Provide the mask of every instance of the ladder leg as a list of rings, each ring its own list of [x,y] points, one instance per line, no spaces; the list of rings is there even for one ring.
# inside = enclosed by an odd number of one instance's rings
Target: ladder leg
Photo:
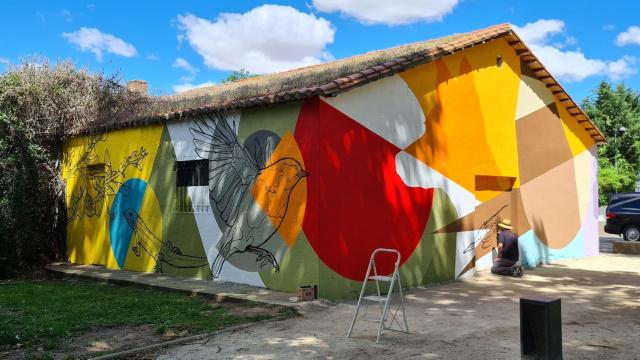
[[[394,287],[396,273],[394,273],[389,289],[387,296],[387,298],[384,304],[384,307],[379,327],[377,336],[376,343],[379,344],[382,330],[385,325],[385,323],[390,303],[393,290],[393,285]]]
[[[362,300],[364,294],[371,268],[371,261],[370,261],[361,291],[356,308],[356,310],[351,324],[348,331],[347,336],[348,337],[350,337],[352,333],[357,317]]]
[[[372,258],[371,261],[372,265],[373,275],[376,276],[378,275],[376,264],[375,262],[375,258]],[[379,282],[377,279],[375,281],[377,293],[378,296],[381,296],[381,292]],[[381,314],[382,314],[383,310],[383,305],[379,303],[378,307]]]
[[[398,279],[398,285],[401,302],[402,312],[405,325],[406,332],[408,333],[409,331],[408,325],[406,317],[404,302],[404,298],[402,290],[401,282],[399,276]]]

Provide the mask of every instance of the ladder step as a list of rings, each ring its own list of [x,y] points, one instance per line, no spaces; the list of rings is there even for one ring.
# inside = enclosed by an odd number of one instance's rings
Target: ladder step
[[[393,277],[391,276],[373,275],[375,276],[369,276],[368,280],[369,279],[371,280],[386,281],[392,281]]]
[[[386,302],[387,298],[387,296],[379,296],[373,295],[371,296],[364,296],[363,299],[371,301],[383,303]]]

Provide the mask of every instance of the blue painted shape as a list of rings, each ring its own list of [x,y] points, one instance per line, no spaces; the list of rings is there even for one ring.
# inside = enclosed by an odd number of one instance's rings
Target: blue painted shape
[[[583,233],[581,228],[573,240],[566,246],[561,249],[552,249],[548,247],[538,239],[533,230],[528,231],[519,238],[520,261],[522,265],[529,268],[534,267],[541,263],[547,263],[561,259],[576,258],[585,256]]]
[[[131,178],[121,185],[115,197],[111,208],[110,225],[109,234],[110,232],[110,241],[113,253],[119,267],[123,268],[125,262],[135,225],[135,220],[130,216],[127,222],[126,210],[132,210],[137,214],[139,213],[142,203],[147,184],[144,180],[136,178]]]

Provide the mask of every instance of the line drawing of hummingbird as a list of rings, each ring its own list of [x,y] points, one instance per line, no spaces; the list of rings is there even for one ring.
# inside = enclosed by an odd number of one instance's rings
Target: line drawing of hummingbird
[[[272,159],[268,149],[273,148],[269,142],[263,146],[250,146],[240,143],[236,134],[235,120],[230,124],[224,112],[215,112],[213,116],[203,115],[196,117],[190,131],[193,136],[196,154],[201,158],[209,160],[209,187],[211,204],[224,224],[223,234],[217,246],[219,251],[212,264],[213,277],[219,277],[224,264],[235,254],[244,253],[252,253],[256,255],[256,264],[261,271],[271,265],[277,273],[280,268],[277,260],[271,251],[263,247],[279,229],[286,216],[291,194],[298,183],[309,174],[297,160],[291,157]]]
[[[155,273],[163,273],[163,264],[167,264],[172,267],[177,268],[198,268],[208,265],[206,256],[195,256],[182,253],[181,249],[168,240],[161,240],[152,232],[147,224],[134,209],[128,208],[123,211],[124,218],[127,224],[131,229],[135,241],[131,248],[136,256],[140,256],[142,250],[151,256],[156,263],[155,268]]]

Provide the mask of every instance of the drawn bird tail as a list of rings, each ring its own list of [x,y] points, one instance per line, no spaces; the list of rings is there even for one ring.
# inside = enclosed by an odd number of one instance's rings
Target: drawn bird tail
[[[212,266],[212,273],[214,278],[219,278],[221,273],[221,271],[225,261],[226,261],[223,256],[219,253],[214,260]]]
[[[230,253],[231,242],[227,242],[221,247],[219,252],[213,262],[212,267],[213,278],[219,278],[224,264],[231,254]]]

